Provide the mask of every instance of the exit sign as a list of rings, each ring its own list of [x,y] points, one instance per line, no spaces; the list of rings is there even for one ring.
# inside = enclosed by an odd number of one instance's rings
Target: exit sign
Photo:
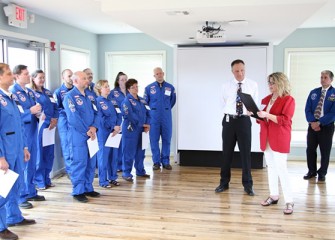
[[[25,8],[18,6],[14,4],[10,4],[12,15],[11,13],[8,17],[8,23],[9,25],[21,28],[27,28],[27,12]]]

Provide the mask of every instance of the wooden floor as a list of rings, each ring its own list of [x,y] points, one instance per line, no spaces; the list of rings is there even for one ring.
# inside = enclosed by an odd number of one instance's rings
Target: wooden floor
[[[173,164],[173,171],[164,170],[152,173],[151,160],[147,158],[146,163],[147,172],[152,175],[151,179],[135,179],[134,183],[130,183],[120,180],[121,186],[108,189],[103,189],[98,186],[95,179],[96,190],[103,195],[97,199],[90,199],[89,203],[81,203],[74,201],[70,194],[71,186],[69,179],[65,176],[53,180],[57,186],[40,193],[48,199],[44,202],[33,202],[35,208],[23,211],[25,217],[35,219],[38,224],[27,227],[12,227],[11,230],[19,235],[20,239],[41,239],[45,240],[60,239],[157,239],[165,240],[170,239],[184,240],[189,239],[324,239],[335,239],[335,165],[331,163],[325,184],[320,184],[315,180],[307,181],[302,178],[306,171],[305,162],[289,162],[289,171],[293,187],[295,202],[295,211],[293,215],[284,215],[282,211],[284,204],[283,198],[278,205],[263,208],[259,203],[268,196],[267,173],[266,169],[253,170],[255,197],[246,196],[241,185],[241,169],[233,169],[230,190],[217,195],[214,191],[219,181],[219,168],[181,167]]]

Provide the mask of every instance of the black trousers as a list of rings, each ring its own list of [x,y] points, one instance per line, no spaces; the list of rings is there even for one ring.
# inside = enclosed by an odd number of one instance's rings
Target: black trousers
[[[332,141],[334,132],[334,123],[325,126],[321,126],[321,131],[314,131],[309,125],[307,136],[307,147],[306,151],[307,159],[307,165],[310,173],[317,173],[321,176],[325,176],[327,173],[332,145]],[[319,145],[321,156],[320,167],[317,171],[317,148]]]
[[[229,121],[227,123],[227,115],[225,115],[222,122],[222,142],[223,156],[223,160],[220,173],[221,177],[220,184],[223,185],[228,185],[231,179],[231,166],[233,158],[234,153],[234,149],[237,141],[237,143],[240,151],[240,155],[242,163],[242,183],[244,187],[253,187],[253,182],[251,174],[251,122],[250,117],[246,116],[235,118],[229,117]]]

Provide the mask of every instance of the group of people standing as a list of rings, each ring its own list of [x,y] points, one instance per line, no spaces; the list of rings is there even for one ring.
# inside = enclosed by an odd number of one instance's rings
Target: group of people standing
[[[260,203],[263,207],[279,203],[279,181],[282,187],[285,203],[284,214],[292,214],[294,205],[293,197],[287,169],[287,157],[290,150],[292,119],[295,109],[295,101],[291,94],[290,84],[286,75],[280,72],[275,72],[268,76],[269,95],[262,99],[261,104],[266,106],[257,113],[257,122],[260,126],[260,146],[264,154],[268,169],[268,181],[270,193],[268,198]],[[256,102],[258,98],[258,87],[256,82],[245,77],[245,63],[238,58],[231,63],[231,69],[235,79],[224,82],[223,87],[224,116],[222,121],[223,159],[220,176],[220,183],[214,192],[219,193],[228,190],[231,177],[231,165],[234,149],[237,141],[242,163],[242,184],[246,193],[250,196],[254,196],[253,183],[251,172],[251,122],[250,117],[254,114],[246,109],[241,102],[238,92],[243,92],[251,95]],[[317,176],[319,182],[323,182],[327,173],[334,131],[335,111],[335,90],[331,85],[334,75],[330,70],[321,71],[321,87],[312,90],[308,96],[305,108],[305,113],[308,124],[307,143],[307,148],[306,152],[307,158],[308,172],[303,178],[307,180]],[[321,166],[317,171],[317,149],[319,145],[321,156]]]
[[[142,132],[150,132],[151,144],[153,151],[153,169],[158,170],[161,164],[165,169],[171,170],[169,155],[172,132],[172,117],[171,111],[176,101],[176,93],[174,87],[164,81],[164,72],[158,67],[154,69],[155,82],[148,86],[143,98],[138,96],[138,83],[136,79],[127,79],[127,75],[120,71],[115,81],[115,88],[111,91],[107,80],[100,80],[93,84],[93,72],[88,68],[82,71],[73,72],[69,69],[65,69],[62,73],[63,85],[53,93],[44,87],[45,75],[43,71],[37,70],[30,76],[26,65],[17,65],[12,72],[8,65],[0,63],[0,101],[1,105],[0,118],[0,169],[6,172],[10,169],[18,173],[19,177],[15,184],[6,198],[0,197],[0,239],[18,239],[17,235],[10,231],[8,227],[34,224],[35,220],[23,218],[20,208],[32,208],[30,201],[45,201],[44,196],[38,195],[37,191],[46,189],[54,186],[50,179],[54,156],[54,145],[43,146],[43,131],[46,127],[51,130],[57,126],[60,138],[65,167],[72,184],[72,194],[74,199],[83,203],[88,202],[88,197],[100,197],[99,193],[94,191],[93,182],[96,168],[98,167],[99,185],[104,188],[120,185],[117,172],[122,170],[122,178],[129,182],[133,182],[132,168],[135,167],[137,177],[151,178],[144,169],[144,151],[142,147]],[[118,134],[122,134],[121,142],[119,148],[106,147],[105,142],[110,135],[114,136]],[[91,159],[89,152],[87,141],[98,139],[99,151]],[[158,143],[161,136],[163,144],[161,153]],[[30,88],[25,86],[30,83]]]

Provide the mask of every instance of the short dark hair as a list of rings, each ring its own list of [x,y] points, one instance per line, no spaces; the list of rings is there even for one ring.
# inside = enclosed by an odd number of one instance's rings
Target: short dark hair
[[[138,83],[139,82],[135,79],[131,78],[132,79],[128,79],[128,81],[126,83],[126,88],[127,90],[131,88],[133,85]]]
[[[245,65],[244,61],[240,59],[238,59],[234,60],[231,64],[231,68],[232,67],[237,64],[241,64],[240,63],[244,65]]]
[[[27,69],[27,66],[25,65],[16,65],[13,70],[13,74],[19,74],[17,75],[21,74],[22,71]]]
[[[334,76],[333,72],[329,70],[325,70],[321,72],[324,73],[328,75],[331,80],[333,80]]]
[[[119,72],[116,77],[114,84],[115,89],[116,88],[119,87],[119,82],[118,82],[120,77],[122,76],[126,76],[126,74],[122,72]]]

